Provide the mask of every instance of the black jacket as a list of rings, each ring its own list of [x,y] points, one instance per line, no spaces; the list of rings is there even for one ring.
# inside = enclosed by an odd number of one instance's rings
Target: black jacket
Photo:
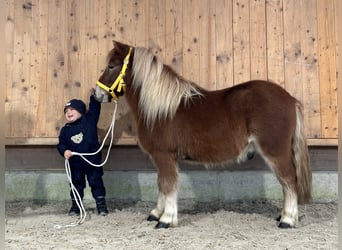
[[[66,123],[64,127],[61,130],[59,137],[59,142],[57,148],[60,154],[64,157],[65,150],[71,150],[72,152],[85,153],[91,153],[95,152],[99,149],[100,145],[98,141],[97,124],[99,119],[101,108],[101,103],[95,100],[95,99],[91,94],[90,98],[89,109],[84,115],[73,123]],[[70,166],[77,165],[88,165],[80,156],[72,156],[69,160]],[[101,151],[97,155],[89,156],[85,157],[90,161],[95,164],[101,164]]]

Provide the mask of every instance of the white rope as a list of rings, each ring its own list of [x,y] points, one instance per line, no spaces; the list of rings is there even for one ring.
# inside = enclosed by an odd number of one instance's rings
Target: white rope
[[[72,156],[77,155],[79,156],[89,164],[95,167],[101,167],[106,164],[107,161],[109,156],[110,150],[112,146],[114,135],[115,120],[117,108],[117,101],[114,100],[115,106],[114,104],[114,109],[111,123],[109,128],[104,138],[101,146],[96,152],[90,153],[84,153],[72,152]],[[70,224],[62,226],[60,225],[55,225],[54,227],[58,229],[63,228],[69,227],[73,227],[79,225],[81,225],[85,220],[87,216],[87,214],[82,202],[81,198],[77,190],[73,184],[72,182],[70,166],[69,161],[68,159],[65,159],[65,168],[68,180],[70,184],[72,193],[76,203],[80,211],[80,216],[79,220],[75,223]],[[100,164],[95,164],[86,159],[85,156],[94,155],[100,152],[104,146],[105,143],[109,135],[109,133],[111,134],[111,138],[110,143],[105,160]]]
[[[112,144],[114,135],[115,120],[117,107],[117,101],[113,101],[115,102],[114,112],[113,113],[111,124],[104,138],[101,146],[96,152],[90,153],[84,153],[72,152],[72,155],[77,155],[79,156],[89,164],[95,167],[102,167],[107,162]],[[108,151],[105,159],[103,163],[99,164],[95,164],[86,159],[85,156],[94,155],[100,152],[102,149],[106,140],[109,135],[110,132],[111,134],[111,139]]]

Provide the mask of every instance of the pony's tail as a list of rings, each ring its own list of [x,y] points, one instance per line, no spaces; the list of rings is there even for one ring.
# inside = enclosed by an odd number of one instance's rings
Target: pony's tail
[[[310,202],[312,198],[311,196],[312,186],[312,175],[310,166],[308,149],[304,132],[303,123],[303,108],[300,102],[297,101],[296,106],[296,127],[295,132],[292,139],[292,161],[296,169],[297,180],[297,184],[298,204],[305,204]]]

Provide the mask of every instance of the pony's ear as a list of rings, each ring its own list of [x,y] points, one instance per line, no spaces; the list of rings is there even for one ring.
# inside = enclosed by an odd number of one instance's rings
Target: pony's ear
[[[113,44],[114,48],[121,49],[125,48],[129,45],[126,45],[117,41],[113,40]]]
[[[127,50],[128,52],[129,47],[128,45],[121,43],[117,41],[113,40],[113,45],[116,50],[121,52],[122,54],[126,54]]]

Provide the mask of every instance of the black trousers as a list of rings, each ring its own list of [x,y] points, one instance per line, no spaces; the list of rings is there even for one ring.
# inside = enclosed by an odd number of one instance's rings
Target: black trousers
[[[79,194],[82,199],[84,196],[84,190],[86,187],[86,179],[91,189],[92,196],[96,199],[98,197],[105,197],[106,193],[102,177],[104,172],[103,171],[103,167],[94,167],[87,164],[88,165],[84,165],[70,166],[72,182]],[[73,199],[77,198],[73,196],[72,191],[70,191],[70,195],[72,199]]]

